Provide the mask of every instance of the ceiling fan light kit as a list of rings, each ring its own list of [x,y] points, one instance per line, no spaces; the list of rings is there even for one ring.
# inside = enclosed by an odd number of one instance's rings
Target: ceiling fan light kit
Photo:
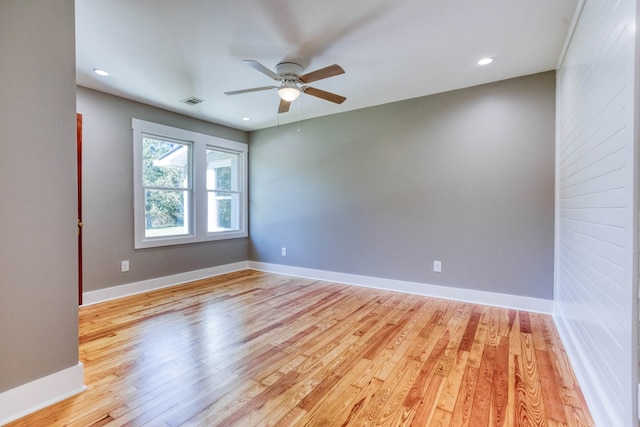
[[[255,60],[246,60],[244,61],[248,65],[266,75],[274,80],[281,82],[280,86],[268,86],[225,92],[226,95],[233,95],[264,90],[277,89],[278,94],[281,99],[278,111],[280,113],[284,113],[289,111],[290,103],[299,97],[302,92],[335,103],[340,104],[347,99],[342,96],[308,86],[298,86],[304,84],[334,76],[341,74],[345,72],[340,66],[336,64],[302,75],[304,69],[301,65],[290,62],[284,62],[277,64],[276,73]]]
[[[278,94],[282,100],[286,101],[291,102],[298,98],[301,92],[301,91],[294,82],[287,81],[282,84],[277,90]]]

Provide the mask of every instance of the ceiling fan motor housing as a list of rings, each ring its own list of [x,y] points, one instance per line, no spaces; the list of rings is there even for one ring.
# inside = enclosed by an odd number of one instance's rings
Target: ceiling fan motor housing
[[[296,81],[302,73],[304,69],[301,65],[294,63],[288,62],[278,63],[276,67],[276,72],[285,80],[291,80]]]

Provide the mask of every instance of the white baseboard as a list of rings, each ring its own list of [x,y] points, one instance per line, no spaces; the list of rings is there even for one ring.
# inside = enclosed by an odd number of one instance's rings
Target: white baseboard
[[[584,356],[590,353],[582,348],[579,341],[571,331],[571,328],[565,322],[563,316],[554,314],[554,321],[569,360],[579,384],[594,422],[596,426],[602,426],[611,425],[612,418],[609,413],[614,414],[617,412],[607,397],[603,396],[601,390],[595,380],[601,376],[592,373],[592,368],[589,362],[589,358]]]
[[[262,271],[333,282],[419,295],[487,305],[548,314],[553,313],[553,301],[543,299],[459,288],[396,280],[310,269],[283,265],[249,261],[249,268]]]
[[[115,299],[159,289],[206,278],[241,270],[248,268],[248,262],[244,261],[235,263],[193,271],[136,282],[93,291],[88,291],[83,293],[83,306]]]
[[[245,261],[236,263],[156,278],[83,293],[83,305],[89,305],[114,299],[177,285],[245,269],[249,269],[320,280],[413,294],[454,300],[549,314],[553,312],[553,301],[535,298],[452,287],[350,274],[252,261]]]
[[[0,394],[0,425],[3,425],[72,396],[78,394],[86,389],[84,382],[84,370],[81,362],[76,365],[9,390]]]
[[[549,314],[553,312],[553,301],[549,300],[451,287],[357,275],[252,261],[244,261],[236,263],[151,279],[83,293],[83,305],[89,305],[136,294],[146,292],[245,269],[250,269],[281,274],[379,289],[488,305]]]

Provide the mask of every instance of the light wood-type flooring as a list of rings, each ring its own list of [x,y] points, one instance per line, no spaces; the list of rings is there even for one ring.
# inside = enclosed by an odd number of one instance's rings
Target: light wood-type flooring
[[[246,270],[161,290],[80,308],[80,358],[85,368],[87,391],[15,422],[11,426],[347,426],[593,426],[592,421],[551,317],[546,315],[290,277]]]

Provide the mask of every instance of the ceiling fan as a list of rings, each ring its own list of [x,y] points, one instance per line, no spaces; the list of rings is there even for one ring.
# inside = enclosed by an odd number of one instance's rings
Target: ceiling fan
[[[280,86],[268,86],[225,92],[226,95],[234,95],[251,92],[266,90],[277,89],[278,94],[281,98],[278,113],[285,113],[289,111],[290,103],[296,99],[302,92],[335,103],[340,104],[346,100],[345,97],[329,92],[301,84],[304,84],[346,73],[338,64],[331,65],[302,75],[304,69],[301,65],[290,62],[284,62],[277,64],[275,72],[255,60],[243,60],[246,64],[277,81],[281,82]]]

